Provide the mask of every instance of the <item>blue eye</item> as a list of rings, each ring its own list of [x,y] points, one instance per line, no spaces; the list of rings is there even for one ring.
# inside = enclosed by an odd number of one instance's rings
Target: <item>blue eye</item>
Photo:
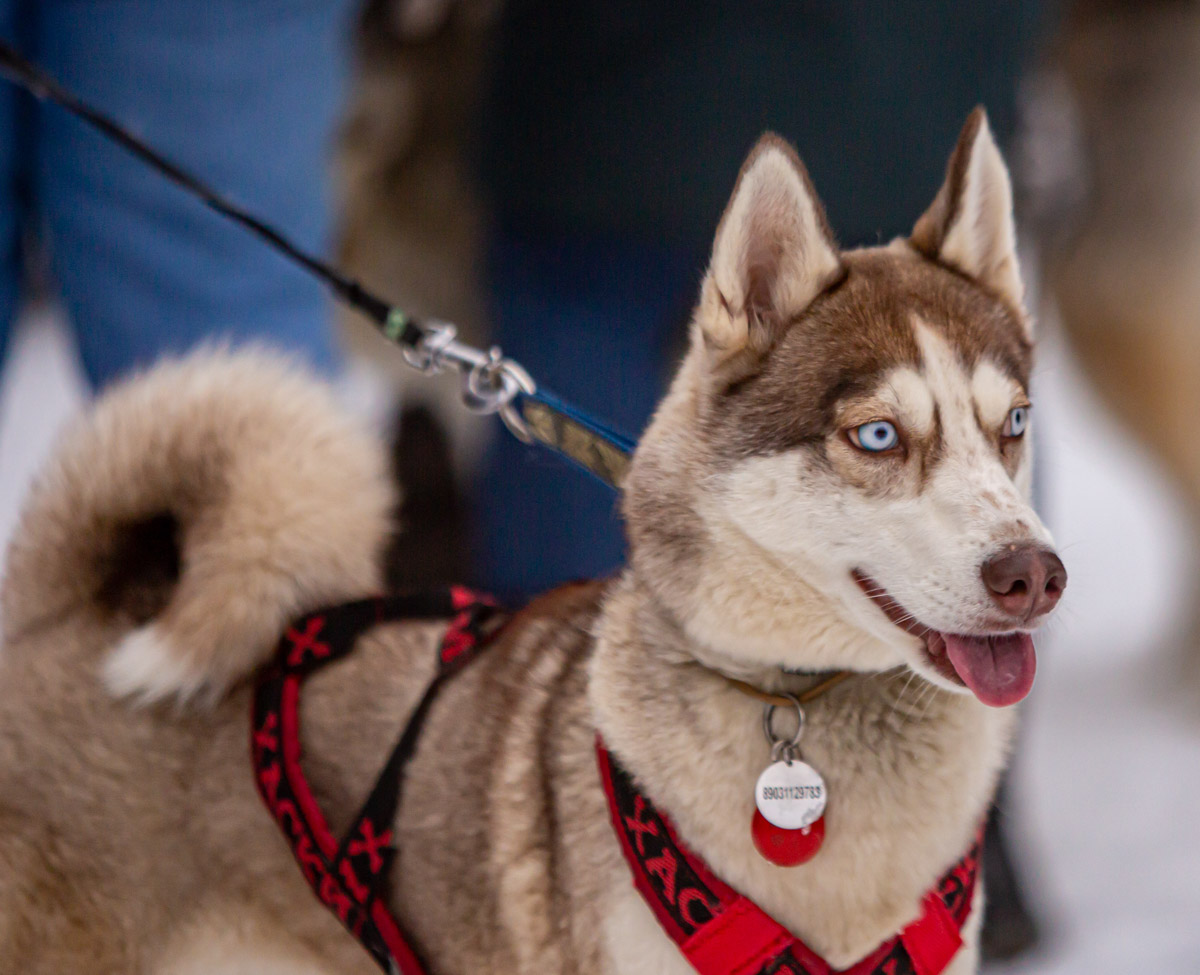
[[[1013,438],[1020,438],[1024,433],[1028,425],[1029,417],[1029,407],[1015,407],[1008,414],[1002,433],[1004,437]]]
[[[876,453],[888,451],[896,447],[899,443],[899,435],[895,426],[890,421],[874,421],[850,430],[850,438],[854,445],[865,451]]]

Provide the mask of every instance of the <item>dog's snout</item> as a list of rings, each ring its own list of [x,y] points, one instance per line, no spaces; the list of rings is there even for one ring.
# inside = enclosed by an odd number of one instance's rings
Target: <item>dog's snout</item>
[[[1031,544],[1009,546],[1003,551],[984,562],[981,568],[982,579],[993,601],[1006,613],[1023,621],[1032,620],[1047,613],[1058,603],[1067,581],[1067,574],[1062,562],[1054,552]]]

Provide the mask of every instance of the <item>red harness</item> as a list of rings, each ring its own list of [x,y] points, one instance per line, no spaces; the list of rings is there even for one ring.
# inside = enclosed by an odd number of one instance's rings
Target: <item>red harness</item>
[[[386,973],[425,975],[425,968],[385,902],[383,887],[396,852],[391,830],[404,784],[404,774],[430,706],[442,684],[488,645],[505,618],[490,599],[457,587],[433,595],[374,597],[311,613],[286,630],[273,665],[261,676],[254,697],[251,750],[260,795],[291,845],[295,859],[317,898],[337,916]],[[437,670],[350,829],[340,841],[333,836],[302,772],[299,732],[299,697],[303,680],[316,669],[349,653],[360,634],[389,620],[452,618],[440,646]],[[636,885],[662,927],[700,975],[839,975],[822,959],[748,899],[721,882],[698,857],[683,845],[669,821],[659,813],[598,739],[596,753],[613,823]],[[977,876],[979,841],[925,898],[921,917],[841,975],[940,975],[961,945],[960,929],[969,915]]]
[[[381,895],[396,850],[391,830],[404,782],[404,769],[413,751],[430,705],[443,682],[468,662],[493,635],[503,618],[493,602],[464,588],[457,587],[428,595],[376,597],[348,603],[310,614],[289,627],[280,643],[274,665],[261,675],[254,696],[251,749],[258,790],[287,839],[306,880],[318,898],[362,944],[385,972],[424,975],[424,968]],[[360,635],[372,627],[390,620],[451,618],[440,647],[438,669],[407,724],[376,783],[345,836],[339,841],[333,836],[302,771],[299,731],[299,700],[302,683],[314,670],[349,653]]]
[[[657,811],[598,740],[597,755],[612,820],[636,886],[666,932],[700,975],[838,975],[828,963],[751,901],[718,879],[701,859],[682,843],[670,821]],[[969,915],[977,877],[981,832],[971,849],[924,898],[921,917],[840,975],[939,975],[962,946],[960,931]]]

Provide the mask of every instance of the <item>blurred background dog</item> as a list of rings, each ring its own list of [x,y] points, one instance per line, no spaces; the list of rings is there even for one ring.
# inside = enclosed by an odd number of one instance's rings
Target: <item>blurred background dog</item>
[[[1077,194],[1064,222],[1045,235],[1046,281],[1072,345],[1097,392],[1169,473],[1188,504],[1190,519],[1177,527],[1193,548],[1200,519],[1200,439],[1194,436],[1200,412],[1200,143],[1195,136],[1200,119],[1200,4],[1175,0],[1077,0],[1062,26],[1051,60],[1074,117],[1079,153],[1074,157]],[[1188,686],[1200,702],[1200,618],[1198,614],[1179,643],[1179,663]]]

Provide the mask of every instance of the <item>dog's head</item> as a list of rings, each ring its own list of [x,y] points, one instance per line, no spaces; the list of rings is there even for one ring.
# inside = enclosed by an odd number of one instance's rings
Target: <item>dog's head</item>
[[[1027,694],[1034,675],[1032,632],[1054,607],[1067,579],[1047,532],[1029,504],[1032,458],[1030,401],[1031,325],[1023,310],[1007,172],[981,109],[970,117],[951,158],[945,183],[909,238],[878,248],[840,252],[801,161],[785,142],[765,136],[748,157],[718,229],[684,364],[637,451],[625,488],[633,567],[702,646],[725,661],[753,667],[883,669],[904,663],[937,685],[972,692],[988,705],[1010,704]]]

